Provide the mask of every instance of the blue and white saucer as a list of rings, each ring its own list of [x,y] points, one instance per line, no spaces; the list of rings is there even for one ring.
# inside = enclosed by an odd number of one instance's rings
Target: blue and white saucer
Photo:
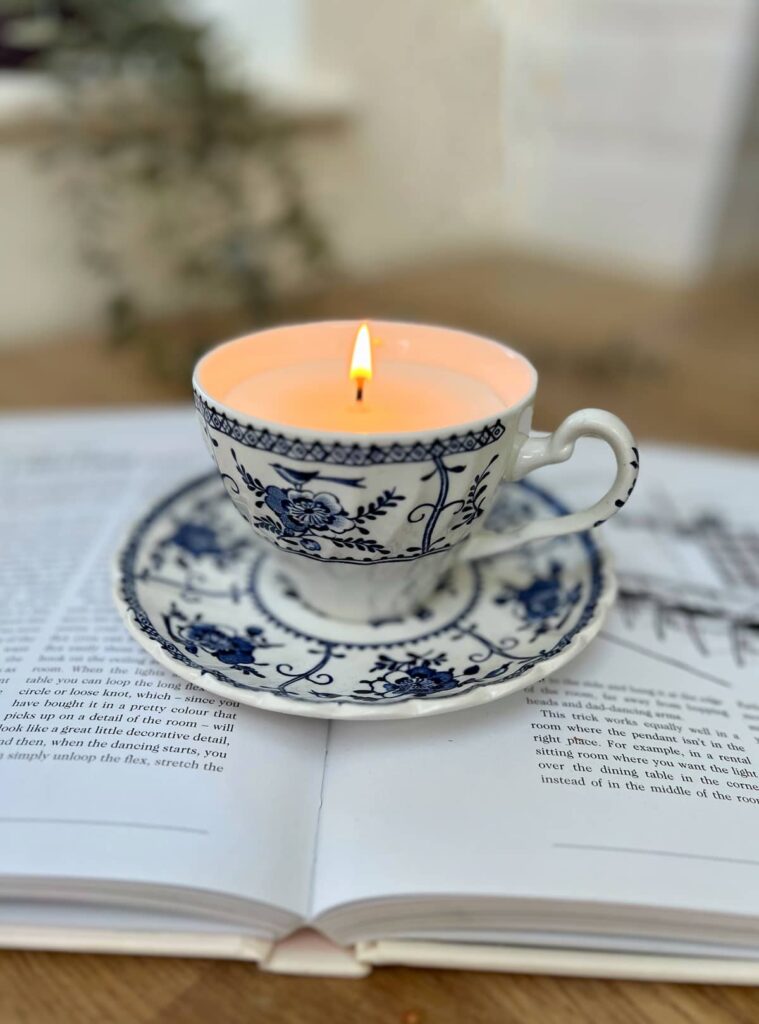
[[[407,618],[360,624],[332,620],[304,605],[253,537],[214,473],[190,482],[155,504],[133,527],[116,559],[115,600],[131,634],[157,661],[177,675],[217,695],[263,709],[311,717],[343,719],[389,719],[435,714],[486,703],[533,683],[567,664],[597,634],[617,590],[608,559],[589,533],[553,539],[477,563],[460,565],[441,583],[429,603]],[[527,518],[565,513],[565,507],[547,492],[525,482],[504,485],[487,523],[490,529],[512,528]]]

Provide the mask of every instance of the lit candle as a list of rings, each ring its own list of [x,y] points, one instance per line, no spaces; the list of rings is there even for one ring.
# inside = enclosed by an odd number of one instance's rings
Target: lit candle
[[[241,413],[291,427],[359,434],[424,431],[496,416],[528,393],[533,383],[523,361],[495,342],[457,331],[417,324],[381,323],[371,329],[367,323],[326,322],[273,329],[233,341],[215,351],[214,359],[200,363],[200,384],[222,404]]]
[[[363,401],[363,391],[365,382],[373,376],[373,364],[371,346],[371,337],[367,323],[362,323],[356,335],[350,369],[350,379],[356,381],[356,401]]]

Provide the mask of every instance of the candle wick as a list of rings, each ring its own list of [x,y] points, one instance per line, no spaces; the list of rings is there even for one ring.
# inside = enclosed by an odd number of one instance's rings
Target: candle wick
[[[364,380],[363,378],[357,378],[356,395],[356,401],[363,401]]]

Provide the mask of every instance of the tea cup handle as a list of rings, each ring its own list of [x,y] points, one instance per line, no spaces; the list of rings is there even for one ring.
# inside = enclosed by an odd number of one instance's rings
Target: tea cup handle
[[[595,437],[606,441],[612,449],[617,463],[616,477],[611,487],[603,497],[589,508],[583,511],[530,522],[508,533],[483,532],[467,541],[462,556],[466,560],[473,560],[509,551],[532,541],[582,531],[600,525],[623,507],[632,492],[638,475],[639,457],[633,436],[623,422],[611,413],[596,409],[585,409],[569,415],[552,434],[542,437],[530,437],[524,441],[518,453],[511,479],[520,480],[535,469],[568,460],[573,453],[576,441],[582,437]]]

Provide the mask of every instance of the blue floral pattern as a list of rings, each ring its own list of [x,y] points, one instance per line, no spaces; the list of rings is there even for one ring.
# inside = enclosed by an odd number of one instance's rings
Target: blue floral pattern
[[[218,518],[217,502],[201,500],[195,504],[192,517],[176,521],[172,530],[156,545],[151,554],[151,565],[153,569],[161,569],[171,553],[178,566],[189,571],[206,562],[221,570],[235,560],[248,546],[246,538],[240,536],[235,524],[231,525]]]
[[[195,401],[208,446],[233,504],[260,539],[279,549],[298,553],[303,558],[347,564],[407,562],[453,550],[478,529],[492,507],[505,471],[512,467],[527,425],[510,409],[501,417],[460,433],[430,432],[417,437],[402,435],[373,441],[369,435],[339,441],[307,431],[302,437],[235,419],[196,389]],[[597,504],[604,518],[623,506],[633,489],[639,468],[638,451],[630,444],[629,454],[617,451],[618,473],[611,491]],[[370,486],[376,495],[368,502],[361,502],[361,491]]]
[[[156,506],[134,531],[119,557],[120,606],[136,635],[153,651],[158,646],[179,672],[196,680],[210,677],[234,690],[270,693],[297,703],[373,705],[447,699],[475,688],[519,680],[538,667],[544,674],[591,621],[596,621],[599,602],[608,603],[608,584],[600,554],[589,533],[534,544],[530,550],[459,568],[441,582],[436,598],[417,614],[401,620],[389,618],[364,626],[361,638],[333,636],[334,624],[301,605],[296,593],[284,587],[276,612],[267,595],[274,584],[266,575],[269,559],[260,555],[215,474],[188,485]],[[302,487],[278,487],[278,495],[262,486],[260,501],[273,519],[274,527],[301,543],[328,534],[350,536],[357,528],[356,518],[347,517],[333,492],[307,488],[305,480]],[[562,505],[530,484],[505,486],[497,506],[508,520],[564,511]],[[382,508],[368,501],[363,506],[363,522],[370,523],[370,509]]]
[[[380,655],[367,678],[361,681],[356,691],[357,698],[368,701],[402,697],[424,698],[459,689],[462,681],[447,664],[445,655],[439,654],[433,658],[416,653],[409,652],[400,659]],[[464,670],[467,676],[475,675],[480,671],[476,665]]]
[[[200,557],[204,555],[220,556],[224,554],[224,549],[219,543],[218,537],[214,529],[203,523],[183,522],[171,537],[170,542],[182,549],[192,557]]]
[[[367,504],[359,504],[353,514],[348,515],[337,495],[330,491],[312,491],[305,486],[309,482],[324,481],[350,488],[363,488],[363,478],[326,476],[319,471],[297,471],[278,463],[272,463],[273,471],[293,486],[285,488],[279,485],[264,485],[261,480],[251,474],[239,460],[237,452],[232,448],[231,453],[241,484],[253,495],[255,508],[270,510],[252,518],[252,525],[281,546],[311,554],[321,552],[323,542],[327,541],[340,551],[356,552],[350,560],[370,561],[374,555],[385,556],[390,554],[387,548],[372,536],[369,524],[385,516],[405,499],[395,488],[388,488]]]
[[[198,615],[191,618],[173,602],[168,612],[163,618],[168,635],[183,647],[188,654],[196,655],[201,651],[224,665],[233,667],[244,675],[253,675],[264,678],[260,669],[267,664],[258,662],[258,651],[280,645],[268,643],[263,628],[256,626],[248,626],[239,634],[232,628],[206,622]]]
[[[333,494],[326,492],[315,493],[305,490],[291,489],[287,490],[274,486],[268,486],[265,490],[264,502],[278,517],[286,534],[299,535],[320,531],[331,531],[335,533],[341,533],[352,528],[352,522],[345,513],[338,498]]]
[[[515,601],[525,629],[531,630],[534,639],[554,628],[560,628],[566,621],[572,610],[580,599],[581,593],[580,585],[566,586],[561,562],[552,561],[546,575],[536,575],[524,586],[515,586],[509,583],[504,583],[494,600],[497,605],[504,605]]]

